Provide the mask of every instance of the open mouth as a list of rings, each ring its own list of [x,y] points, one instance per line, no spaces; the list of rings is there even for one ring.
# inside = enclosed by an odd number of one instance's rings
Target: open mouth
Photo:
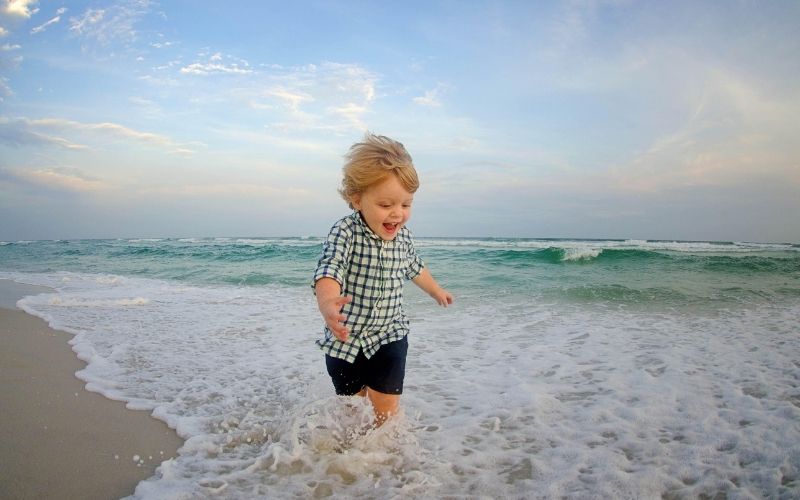
[[[400,224],[396,223],[383,223],[384,228],[387,232],[391,233],[397,230]]]

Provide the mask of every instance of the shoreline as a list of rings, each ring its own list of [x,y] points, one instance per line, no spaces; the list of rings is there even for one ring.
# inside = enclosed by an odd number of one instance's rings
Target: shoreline
[[[72,335],[50,328],[45,321],[16,308],[15,302],[25,296],[50,290],[0,279],[0,399],[3,409],[0,413],[0,498],[66,498],[99,499],[120,498],[132,495],[138,483],[154,475],[160,463],[176,456],[184,441],[163,422],[150,416],[150,412],[127,409],[124,402],[111,400],[85,389],[85,383],[74,375],[87,365],[76,357],[69,344]]]

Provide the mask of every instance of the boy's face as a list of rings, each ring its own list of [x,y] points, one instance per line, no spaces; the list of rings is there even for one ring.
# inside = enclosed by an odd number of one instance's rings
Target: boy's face
[[[366,189],[363,193],[354,195],[351,201],[356,210],[360,211],[369,228],[383,240],[390,241],[394,239],[400,230],[410,218],[413,195],[405,189],[396,176],[392,175],[385,180]]]

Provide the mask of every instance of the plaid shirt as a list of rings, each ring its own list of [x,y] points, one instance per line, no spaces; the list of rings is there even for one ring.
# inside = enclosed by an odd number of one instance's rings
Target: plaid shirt
[[[341,286],[343,295],[352,297],[352,301],[344,305],[342,312],[346,317],[345,324],[350,332],[347,342],[340,342],[326,326],[323,338],[316,342],[326,354],[353,363],[361,349],[368,359],[383,345],[404,338],[409,332],[409,322],[402,308],[403,283],[418,276],[425,265],[416,253],[410,231],[404,226],[392,241],[384,241],[369,228],[358,211],[334,223],[325,243],[314,275],[312,288],[320,278],[328,277],[336,280]]]

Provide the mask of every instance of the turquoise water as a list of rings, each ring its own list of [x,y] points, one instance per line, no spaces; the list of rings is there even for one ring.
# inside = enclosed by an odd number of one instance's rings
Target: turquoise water
[[[420,251],[437,277],[455,291],[469,297],[503,294],[523,294],[546,300],[634,307],[649,305],[655,307],[717,307],[797,300],[800,295],[800,245],[782,244],[600,240],[508,239],[419,239]],[[272,284],[306,286],[319,253],[322,240],[317,238],[201,238],[197,239],[45,241],[6,243],[0,246],[0,262],[3,270],[42,273],[62,271],[115,274],[170,280],[195,284],[222,284],[255,286]]]
[[[199,238],[189,239],[4,242],[0,246],[0,278],[54,288],[54,292],[27,297],[17,305],[74,336],[72,347],[88,366],[77,374],[89,389],[153,412],[187,440],[176,459],[161,464],[155,476],[137,485],[135,498],[375,497],[384,498],[700,498],[797,498],[800,492],[800,248],[792,244],[607,240],[418,238],[418,250],[436,278],[455,295],[455,304],[443,310],[412,285],[407,285],[405,305],[412,327],[402,414],[380,430],[368,429],[369,408],[358,402],[347,405],[335,397],[315,341],[323,327],[309,284],[323,240],[319,238]]]

